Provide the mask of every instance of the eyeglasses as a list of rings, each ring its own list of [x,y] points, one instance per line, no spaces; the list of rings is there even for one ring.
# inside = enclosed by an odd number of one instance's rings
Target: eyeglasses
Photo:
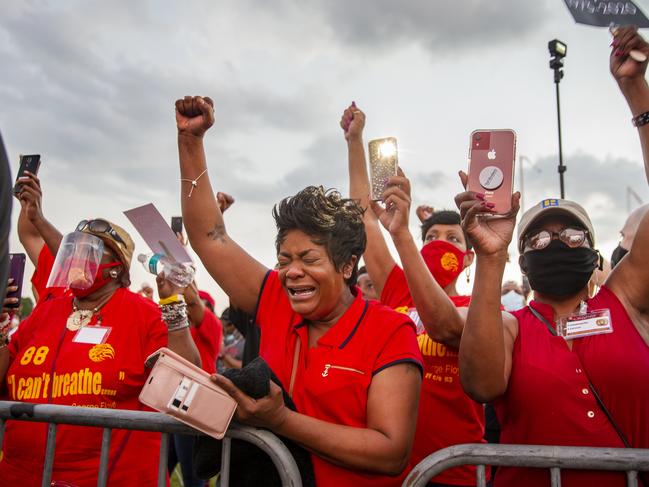
[[[106,234],[110,236],[119,243],[125,246],[127,245],[114,229],[106,220],[98,219],[93,220],[83,220],[77,225],[76,231],[82,231],[88,228],[91,232],[101,234]]]
[[[578,228],[566,228],[559,232],[552,232],[548,230],[542,230],[526,238],[525,245],[533,250],[541,250],[547,247],[556,235],[561,242],[571,248],[577,248],[583,245],[589,232],[587,230]]]

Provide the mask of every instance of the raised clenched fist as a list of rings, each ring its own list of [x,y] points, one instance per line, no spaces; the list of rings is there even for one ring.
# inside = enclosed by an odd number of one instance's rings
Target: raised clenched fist
[[[347,141],[354,139],[360,140],[365,124],[365,115],[356,105],[354,101],[349,107],[345,109],[341,117],[340,125],[344,132],[345,138]]]
[[[191,96],[186,96],[182,99],[175,101],[177,127],[179,134],[190,135],[202,138],[205,133],[213,124],[215,120],[213,102],[209,97]]]

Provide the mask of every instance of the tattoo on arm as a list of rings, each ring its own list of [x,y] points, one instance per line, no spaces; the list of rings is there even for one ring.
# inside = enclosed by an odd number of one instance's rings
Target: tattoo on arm
[[[226,236],[225,226],[222,224],[216,224],[214,227],[207,235],[210,239],[215,240],[221,240],[223,243],[225,240],[225,234]]]

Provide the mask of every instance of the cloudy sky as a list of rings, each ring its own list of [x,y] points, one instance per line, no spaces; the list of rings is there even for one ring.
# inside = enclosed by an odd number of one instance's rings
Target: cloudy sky
[[[121,211],[153,202],[167,218],[180,212],[174,100],[190,93],[213,97],[218,119],[206,138],[209,174],[216,189],[233,194],[237,203],[225,214],[229,233],[264,264],[274,266],[274,225],[269,211],[276,201],[312,183],[347,191],[346,148],[338,122],[342,111],[353,99],[367,114],[366,139],[390,135],[399,139],[401,167],[413,181],[414,204],[427,203],[437,208],[453,207],[453,196],[461,189],[456,171],[466,168],[470,132],[478,128],[512,128],[518,133],[518,154],[524,157],[525,204],[529,206],[543,197],[558,197],[556,105],[546,42],[557,37],[569,45],[561,91],[567,197],[585,204],[595,222],[603,254],[610,255],[627,212],[627,186],[649,202],[637,135],[630,122],[630,113],[608,70],[610,34],[604,29],[575,25],[561,0],[463,0],[457,1],[317,0],[157,1],[46,1],[4,0],[0,24],[0,127],[16,172],[19,154],[42,153],[41,173],[45,215],[65,233],[84,217],[106,217],[136,233]],[[218,308],[225,307],[226,297],[202,270],[198,285],[217,294]],[[134,264],[134,287],[154,279]],[[139,253],[147,251],[143,241],[134,235]],[[22,250],[14,232],[11,251]],[[507,275],[518,277],[513,265]]]

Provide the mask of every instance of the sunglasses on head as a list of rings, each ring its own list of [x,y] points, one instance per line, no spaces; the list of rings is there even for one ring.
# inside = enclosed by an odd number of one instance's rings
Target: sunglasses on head
[[[577,248],[582,246],[586,239],[589,232],[585,229],[568,227],[558,232],[554,232],[547,230],[541,230],[528,236],[525,241],[525,246],[533,250],[541,250],[545,248],[551,243],[555,236],[566,245],[571,248]]]
[[[83,220],[77,225],[76,231],[84,231],[87,227],[92,233],[99,234],[104,234],[108,235],[118,242],[125,246],[126,244],[110,224],[106,220],[98,219],[92,220]]]

